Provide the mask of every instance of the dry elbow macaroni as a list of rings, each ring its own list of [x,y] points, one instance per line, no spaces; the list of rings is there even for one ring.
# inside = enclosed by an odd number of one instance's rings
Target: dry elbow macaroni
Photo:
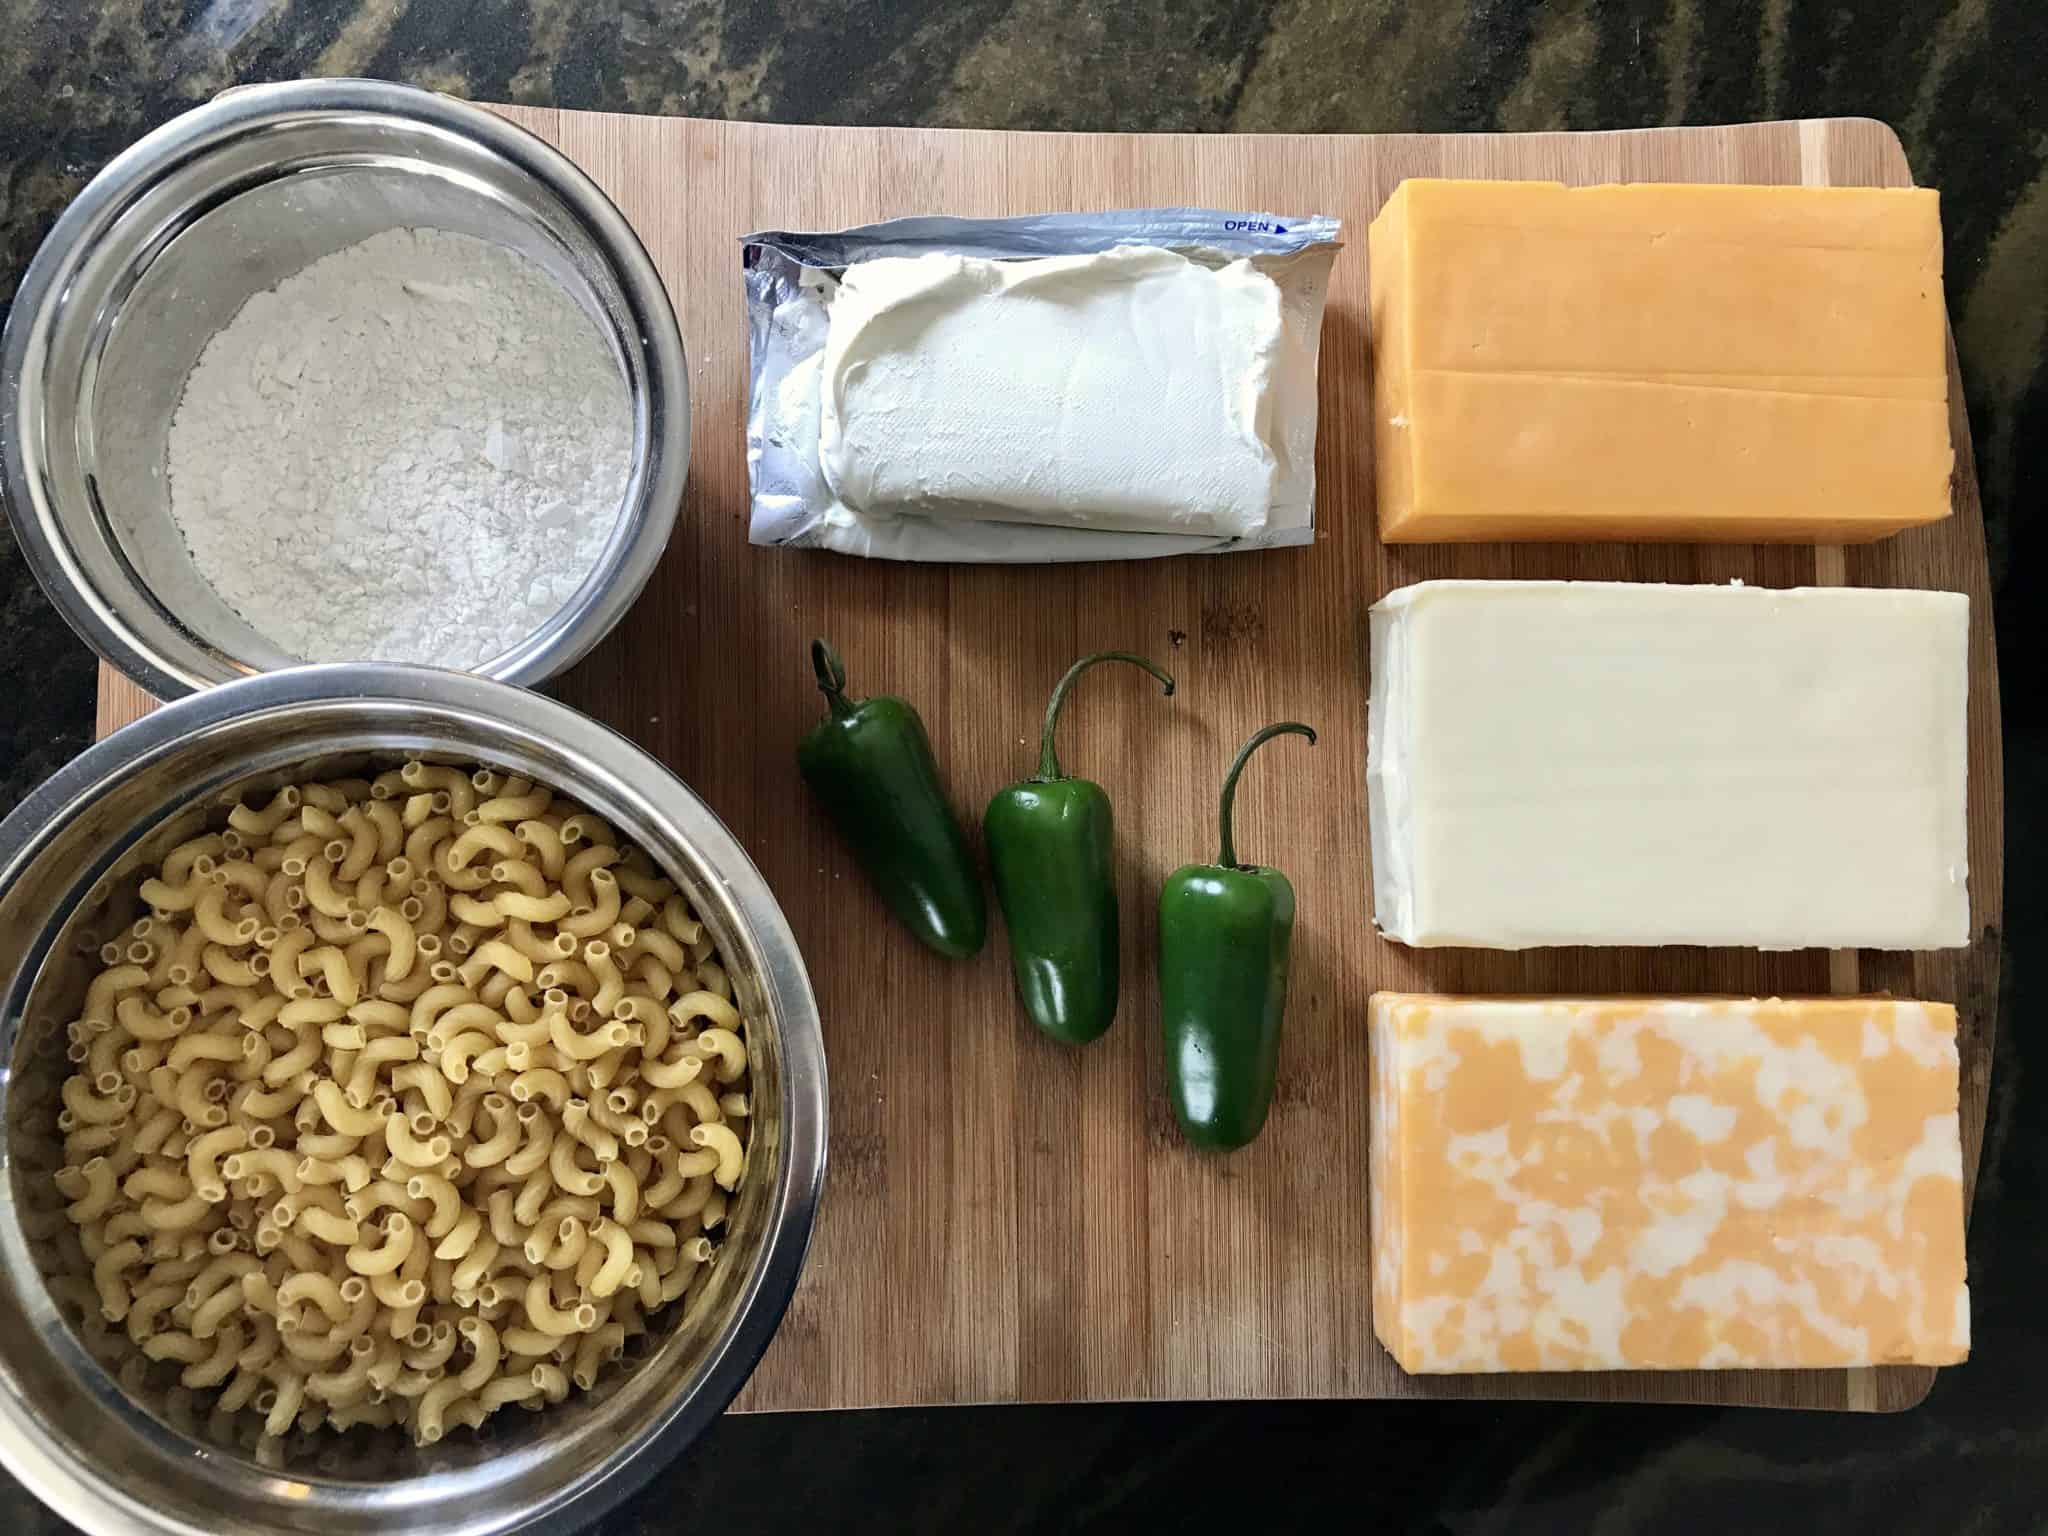
[[[599,820],[521,778],[413,762],[371,781],[290,786],[174,849],[140,889],[150,911],[102,955],[68,1039],[74,1071],[62,1087],[64,1165],[55,1176],[91,1271],[61,1290],[90,1330],[124,1330],[133,1365],[174,1361],[182,1388],[218,1391],[216,1411],[258,1413],[265,1434],[360,1423],[402,1425],[423,1445],[512,1403],[535,1409],[589,1386],[654,1312],[702,1283],[730,1193],[744,1176],[749,1128],[746,1030],[708,936],[683,897]]]

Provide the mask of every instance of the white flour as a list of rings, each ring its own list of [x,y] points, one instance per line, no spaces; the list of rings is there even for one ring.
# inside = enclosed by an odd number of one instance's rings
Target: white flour
[[[426,228],[385,232],[326,257],[249,301],[201,352],[170,426],[167,457],[172,511],[198,569],[230,606],[278,647],[305,660],[380,659],[473,667],[517,643],[551,616],[589,573],[610,533],[630,469],[631,412],[625,382],[595,324],[541,268],[514,253],[471,237]]]

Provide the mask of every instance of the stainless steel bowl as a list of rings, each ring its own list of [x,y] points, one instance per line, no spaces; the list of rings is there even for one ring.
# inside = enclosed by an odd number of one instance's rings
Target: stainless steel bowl
[[[10,520],[37,577],[72,627],[107,660],[158,697],[170,698],[241,675],[295,663],[227,607],[195,570],[170,519],[164,467],[169,421],[203,345],[250,298],[321,257],[390,228],[425,225],[491,240],[541,263],[597,322],[626,378],[635,416],[633,466],[617,522],[596,567],[557,615],[519,645],[474,669],[503,680],[530,684],[572,665],[618,621],[653,573],[680,503],[690,448],[688,374],[673,311],[651,261],[621,214],[585,175],[539,139],[480,109],[410,87],[367,81],[306,81],[236,90],[165,125],[110,162],[61,217],[23,277],[0,347],[0,456]]]
[[[0,1228],[0,1460],[53,1509],[96,1536],[271,1536],[280,1532],[481,1536],[534,1525],[561,1531],[631,1491],[720,1412],[752,1370],[788,1303],[807,1247],[825,1160],[825,1064],[816,1008],[794,939],[765,883],[728,831],[686,787],[634,745],[564,706],[500,683],[427,668],[348,665],[296,669],[243,680],[182,700],[120,731],[59,772],[0,825],[0,1113],[5,1129]],[[235,1439],[212,1436],[190,1394],[116,1378],[54,1303],[44,1282],[64,1220],[55,1187],[57,1085],[66,1072],[64,1022],[75,1017],[103,935],[139,911],[138,873],[232,800],[294,779],[382,768],[410,756],[493,764],[549,783],[603,815],[677,879],[718,942],[750,1026],[755,1120],[749,1162],[717,1267],[699,1299],[586,1393],[536,1414],[505,1413],[421,1451],[393,1431],[354,1430],[269,1465]]]

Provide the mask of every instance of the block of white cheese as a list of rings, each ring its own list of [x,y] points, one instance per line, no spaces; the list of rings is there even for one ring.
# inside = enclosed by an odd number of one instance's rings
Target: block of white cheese
[[[862,517],[917,516],[1237,538],[1259,534],[1273,514],[1277,483],[1275,400],[1283,331],[1280,287],[1246,258],[1211,266],[1159,247],[1123,246],[1096,253],[1011,261],[952,254],[877,258],[848,266],[831,298],[820,388],[819,458],[825,480],[841,505]]]
[[[1432,581],[1396,590],[1372,609],[1368,779],[1375,922],[1388,937],[1416,946],[1709,945],[1920,950],[1966,944],[1967,598],[1942,592],[1502,581]]]
[[[1955,1011],[1946,1005],[1873,999],[1773,1000],[1697,999],[1513,1000],[1377,994],[1371,1004],[1370,1236],[1375,1333],[1409,1373],[1551,1370],[1840,1367],[1961,1361],[1969,1350]]]

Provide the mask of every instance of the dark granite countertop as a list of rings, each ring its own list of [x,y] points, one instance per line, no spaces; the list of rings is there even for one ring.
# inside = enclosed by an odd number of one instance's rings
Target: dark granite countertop
[[[2048,16],[2044,0],[1489,0],[1405,6],[1390,0],[858,0],[842,5],[534,0],[23,0],[0,8],[0,305],[64,201],[134,137],[228,85],[312,74],[384,76],[478,98],[615,110],[855,123],[918,123],[1054,129],[1335,130],[1596,128],[1836,114],[1872,114],[1898,126],[1919,179],[1943,190],[1950,311],[1959,345],[1989,523],[2005,701],[2008,955],[1993,1101],[1970,1243],[1977,1348],[1919,1410],[1892,1418],[1490,1405],[1277,1404],[1022,1408],[728,1418],[602,1529],[621,1535],[688,1528],[954,1530],[1117,1528],[1213,1518],[1219,1488],[1252,1492],[1270,1530],[1330,1519],[1421,1532],[1774,1530],[2003,1533],[2048,1529],[2048,1328],[2030,1311],[2048,1256],[2048,1124],[2030,1101],[2032,1068],[2048,1069],[2048,1037],[2037,1025],[2048,909],[2048,731],[2036,610],[2048,579],[2040,489],[2048,475]],[[94,666],[0,539],[0,811],[90,740]],[[0,1475],[0,1532],[66,1530]]]

